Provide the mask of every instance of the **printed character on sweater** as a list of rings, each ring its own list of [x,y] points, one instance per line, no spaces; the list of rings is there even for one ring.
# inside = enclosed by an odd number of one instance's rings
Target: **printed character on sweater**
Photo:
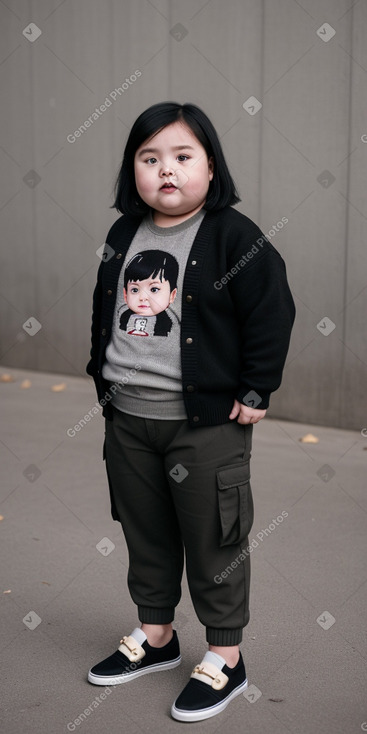
[[[175,300],[177,293],[178,264],[176,258],[167,252],[156,250],[147,250],[135,255],[130,261],[125,269],[123,294],[127,310],[123,304],[118,327],[129,335],[144,336],[168,336],[172,326],[172,320],[167,312],[171,303]],[[139,318],[134,317],[135,313]]]

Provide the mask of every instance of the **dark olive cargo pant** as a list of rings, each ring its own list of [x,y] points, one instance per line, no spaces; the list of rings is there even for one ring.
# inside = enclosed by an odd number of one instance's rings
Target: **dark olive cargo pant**
[[[165,420],[147,419],[130,415],[113,408],[113,421],[106,419],[104,452],[114,518],[121,522],[129,553],[128,585],[131,596],[137,606],[140,621],[153,624],[165,624],[173,621],[175,608],[181,597],[181,583],[185,553],[187,578],[193,604],[199,620],[206,628],[206,639],[212,645],[236,645],[242,640],[242,631],[249,619],[250,556],[248,550],[248,534],[253,524],[253,505],[250,481],[250,461],[253,425],[240,425],[236,420],[221,425],[191,429],[187,420]]]

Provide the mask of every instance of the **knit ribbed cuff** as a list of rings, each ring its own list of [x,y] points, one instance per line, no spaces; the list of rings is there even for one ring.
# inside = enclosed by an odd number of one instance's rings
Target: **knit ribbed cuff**
[[[232,646],[240,644],[242,640],[243,628],[231,629],[221,629],[206,627],[206,639],[209,644],[219,646]]]
[[[148,624],[167,624],[171,623],[174,619],[174,615],[175,611],[174,607],[164,608],[155,608],[143,606],[138,605],[138,615],[140,622]]]

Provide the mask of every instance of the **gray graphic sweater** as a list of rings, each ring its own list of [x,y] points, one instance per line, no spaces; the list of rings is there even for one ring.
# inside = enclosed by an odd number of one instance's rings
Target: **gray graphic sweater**
[[[160,227],[154,223],[151,212],[142,221],[127,252],[125,262],[119,277],[111,338],[106,350],[106,359],[102,371],[103,378],[117,385],[117,390],[111,400],[113,405],[124,412],[148,418],[165,419],[183,419],[187,417],[182,392],[182,377],[180,348],[181,304],[183,277],[188,256],[198,229],[206,213],[202,209],[192,217],[177,225],[169,227]]]

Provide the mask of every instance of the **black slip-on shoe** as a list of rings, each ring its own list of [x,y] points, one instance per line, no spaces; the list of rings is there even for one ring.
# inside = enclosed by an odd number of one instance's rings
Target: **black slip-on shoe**
[[[244,692],[248,685],[244,663],[241,653],[237,665],[233,668],[229,668],[222,657],[208,650],[200,664],[195,667],[187,684],[172,706],[171,713],[173,718],[180,721],[191,722],[200,721],[216,715],[225,709],[232,699]]]
[[[135,628],[130,636],[124,637],[120,642],[120,646],[116,652],[90,669],[88,673],[88,681],[93,684],[106,686],[115,685],[132,680],[142,675],[174,668],[180,664],[181,658],[177,633],[174,629],[172,639],[164,646],[159,648],[149,645],[146,635],[140,628]]]

